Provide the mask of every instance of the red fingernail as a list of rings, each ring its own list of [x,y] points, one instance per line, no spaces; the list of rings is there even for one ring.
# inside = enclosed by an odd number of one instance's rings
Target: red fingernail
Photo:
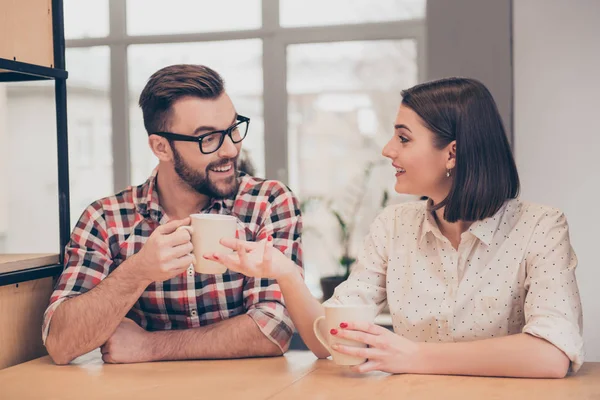
[[[340,322],[340,327],[343,328],[347,328],[348,326],[348,324],[344,322],[342,322],[341,324]]]
[[[331,335],[335,335],[339,332],[335,329],[331,329],[330,332]]]
[[[267,239],[270,243],[273,239],[273,238],[270,234]]]

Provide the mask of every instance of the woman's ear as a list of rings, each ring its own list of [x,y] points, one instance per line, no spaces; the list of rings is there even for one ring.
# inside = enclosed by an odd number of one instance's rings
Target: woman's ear
[[[173,159],[173,155],[171,147],[168,141],[164,138],[157,135],[150,135],[148,139],[148,143],[150,148],[157,158],[161,161],[170,161]]]
[[[446,168],[449,170],[453,170],[456,166],[456,141],[452,141],[452,142],[448,144],[445,150],[447,153],[448,159],[447,157]]]

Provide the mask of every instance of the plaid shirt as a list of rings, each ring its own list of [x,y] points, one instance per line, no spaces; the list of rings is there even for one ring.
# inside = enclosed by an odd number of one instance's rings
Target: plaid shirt
[[[211,324],[245,313],[251,317],[264,334],[284,351],[288,348],[294,328],[284,304],[280,289],[275,280],[250,278],[230,270],[221,275],[196,274],[191,267],[187,272],[163,282],[154,282],[147,287],[127,316],[149,331],[194,328]],[[156,186],[156,170],[143,185],[129,188],[118,194],[94,202],[83,213],[73,231],[65,252],[65,268],[60,277],[44,316],[43,339],[45,343],[53,313],[63,301],[93,289],[125,260],[140,250],[152,232],[160,225],[169,221],[160,207]],[[237,236],[249,241],[259,241],[272,234],[274,245],[302,269],[301,230],[301,216],[298,201],[289,189],[280,182],[260,179],[242,174],[239,178],[239,189],[235,199],[213,200],[201,213],[230,214],[239,218]]]

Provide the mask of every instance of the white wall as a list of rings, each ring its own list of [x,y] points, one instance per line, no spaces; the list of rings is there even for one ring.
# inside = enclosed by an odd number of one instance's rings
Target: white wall
[[[566,213],[570,225],[572,243],[579,259],[577,275],[584,308],[584,336],[588,361],[600,361],[600,125],[598,121],[600,114],[600,0],[517,0],[513,8],[515,152],[522,183],[522,198],[559,207]]]

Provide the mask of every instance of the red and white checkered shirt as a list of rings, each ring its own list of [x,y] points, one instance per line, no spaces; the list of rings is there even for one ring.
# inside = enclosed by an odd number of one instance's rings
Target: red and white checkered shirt
[[[191,269],[184,273],[164,282],[155,282],[149,285],[127,315],[148,331],[194,328],[207,325],[245,313],[251,317],[264,334],[284,351],[288,348],[294,328],[284,304],[279,286],[274,280],[250,278],[230,270],[221,275],[198,274]],[[129,188],[118,194],[96,201],[85,210],[74,228],[65,252],[65,268],[50,299],[50,303],[44,315],[43,338],[45,344],[53,313],[63,301],[93,289],[125,260],[139,251],[155,229],[169,220],[160,206],[156,186],[157,169],[143,185]],[[214,200],[200,213],[231,214],[239,219],[237,236],[249,241],[259,241],[272,234],[274,245],[302,269],[301,230],[302,225],[299,202],[290,190],[279,181],[263,180],[240,173],[238,193],[234,199]]]

